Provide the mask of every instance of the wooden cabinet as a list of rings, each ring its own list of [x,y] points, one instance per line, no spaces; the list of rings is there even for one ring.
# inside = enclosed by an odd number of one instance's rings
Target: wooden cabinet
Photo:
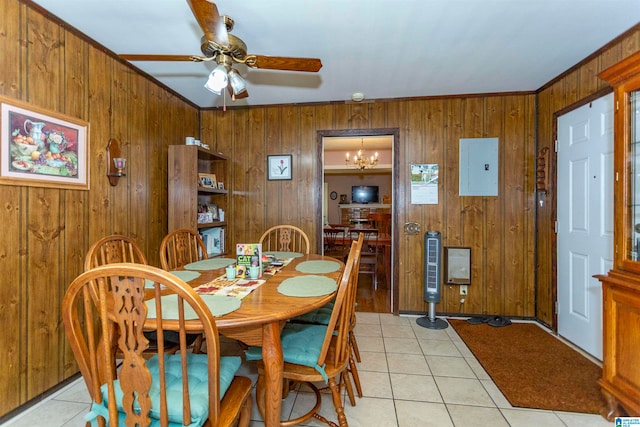
[[[640,416],[640,297],[640,248],[640,51],[604,71],[598,75],[614,87],[614,175],[614,267],[607,275],[597,276],[603,285],[603,376],[600,383],[607,405],[603,410],[603,415],[611,421],[618,415]]]
[[[226,253],[225,240],[227,233],[227,215],[229,203],[228,174],[228,164],[227,157],[221,154],[212,152],[201,147],[193,145],[173,145],[168,148],[168,231],[185,228],[198,231],[204,238],[210,257]],[[225,187],[220,189],[220,183]]]

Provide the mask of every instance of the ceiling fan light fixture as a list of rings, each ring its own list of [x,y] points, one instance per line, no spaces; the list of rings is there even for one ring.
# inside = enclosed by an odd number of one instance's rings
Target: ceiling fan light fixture
[[[206,83],[205,83],[204,87],[215,94],[220,95],[222,91],[228,84],[228,74],[226,66],[222,64],[220,64],[211,72]]]
[[[237,70],[232,68],[228,73],[229,83],[233,91],[233,95],[238,95],[246,90],[247,85],[245,80],[241,77]]]

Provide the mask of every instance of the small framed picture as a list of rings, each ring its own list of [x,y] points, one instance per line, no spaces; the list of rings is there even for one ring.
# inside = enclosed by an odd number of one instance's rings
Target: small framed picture
[[[214,174],[207,174],[199,173],[198,176],[200,181],[199,184],[201,187],[212,188],[217,188],[216,175]]]
[[[208,207],[208,212],[212,214],[212,221],[218,221],[219,219],[219,214],[218,205],[216,204],[209,204]]]
[[[224,190],[224,183],[219,181],[218,183],[217,181],[217,188],[220,190]]]
[[[292,155],[268,155],[267,160],[268,180],[292,180]]]

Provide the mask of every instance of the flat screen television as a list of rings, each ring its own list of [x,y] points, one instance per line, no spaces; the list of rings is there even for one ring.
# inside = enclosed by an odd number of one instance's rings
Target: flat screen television
[[[352,186],[352,203],[368,204],[369,203],[379,203],[379,186]]]

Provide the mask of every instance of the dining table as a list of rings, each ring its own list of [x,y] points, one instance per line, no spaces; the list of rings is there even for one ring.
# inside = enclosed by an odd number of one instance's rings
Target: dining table
[[[283,327],[288,320],[321,307],[333,300],[335,296],[338,282],[344,268],[344,263],[331,257],[316,254],[284,253],[275,252],[271,255],[281,259],[286,259],[286,263],[277,272],[261,277],[262,283],[245,296],[227,313],[215,313],[221,308],[212,303],[217,328],[220,334],[226,337],[238,340],[250,346],[261,346],[264,366],[265,392],[265,408],[264,421],[266,426],[280,426],[280,421],[283,391],[282,379],[284,363],[280,334]],[[187,283],[197,290],[217,279],[221,280],[225,274],[225,267],[236,263],[235,259],[222,256],[186,265],[175,273],[182,276]],[[335,283],[335,286],[322,287],[316,292],[304,292],[292,291],[284,285],[295,282],[318,283]],[[186,328],[189,333],[199,332],[197,321],[188,321]],[[164,326],[169,324],[163,319]],[[155,320],[147,318],[147,322]],[[207,299],[202,297],[208,305]]]

